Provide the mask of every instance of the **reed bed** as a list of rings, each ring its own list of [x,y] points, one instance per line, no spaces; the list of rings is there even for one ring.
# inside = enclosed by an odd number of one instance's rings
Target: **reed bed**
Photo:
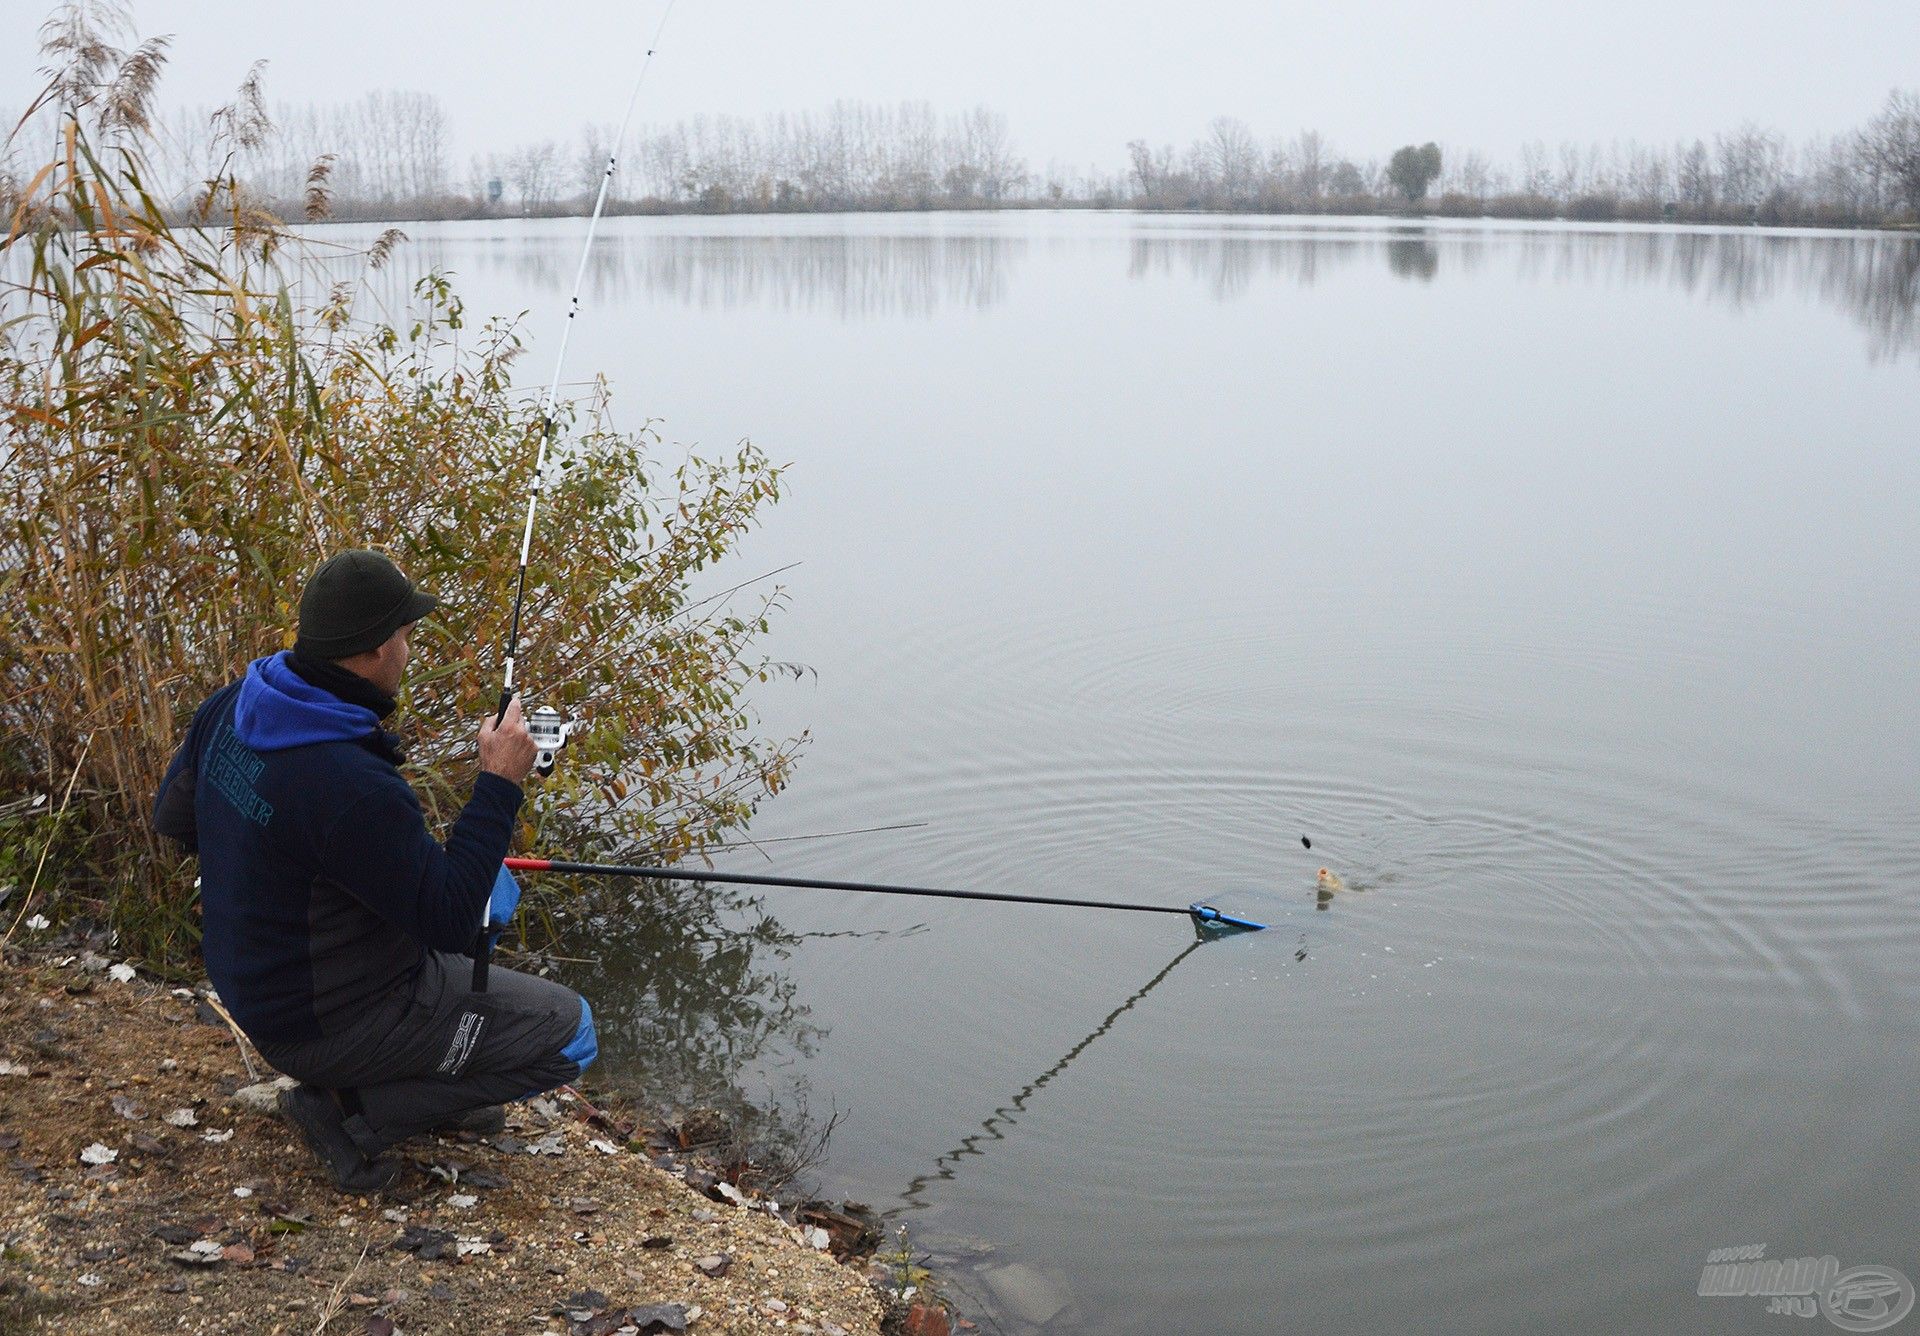
[[[290,645],[302,579],[327,554],[352,545],[385,549],[444,606],[415,636],[415,662],[397,724],[431,820],[449,820],[471,785],[474,729],[495,694],[521,515],[541,425],[535,404],[511,384],[523,339],[512,320],[472,320],[444,275],[422,275],[408,310],[381,319],[361,315],[359,280],[404,253],[392,231],[344,268],[249,197],[232,164],[270,131],[256,69],[215,122],[226,163],[185,192],[155,182],[152,103],[167,55],[164,41],[137,42],[112,6],[69,4],[43,32],[49,75],[40,103],[62,115],[57,148],[9,193],[0,266],[0,784],[0,916],[9,935],[32,913],[82,915],[113,924],[125,947],[163,965],[188,959],[196,937],[192,866],[151,832],[147,809],[195,704],[256,656]],[[653,431],[615,429],[605,385],[565,410],[529,581],[522,653],[540,693],[588,725],[527,807],[523,843],[638,857],[685,859],[737,828],[786,780],[801,740],[761,738],[745,698],[750,685],[786,671],[755,649],[783,595],[766,583],[701,601],[691,590],[780,495],[780,470],[750,444],[716,458],[665,462]],[[326,216],[328,161],[310,172],[304,216]]]

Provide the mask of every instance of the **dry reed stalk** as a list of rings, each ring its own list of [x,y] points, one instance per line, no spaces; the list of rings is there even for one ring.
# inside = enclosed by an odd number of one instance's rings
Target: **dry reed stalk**
[[[260,1079],[260,1074],[253,1059],[251,1042],[217,996],[210,992],[202,995],[202,998],[227,1026],[234,1038],[244,1065],[251,1081],[257,1083]]]

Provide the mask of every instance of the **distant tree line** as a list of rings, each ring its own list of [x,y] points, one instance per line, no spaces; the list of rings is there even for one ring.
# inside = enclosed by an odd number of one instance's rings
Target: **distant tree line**
[[[985,107],[944,115],[925,102],[884,105],[842,101],[820,111],[757,117],[700,116],[639,131],[623,149],[609,200],[618,212],[736,212],[1071,207],[1306,213],[1422,212],[1440,215],[1824,225],[1892,224],[1920,222],[1920,93],[1896,91],[1861,129],[1796,144],[1758,124],[1673,144],[1525,142],[1511,162],[1430,142],[1398,148],[1385,161],[1342,154],[1316,130],[1264,138],[1243,121],[1222,116],[1185,148],[1133,139],[1121,167],[1034,167],[1017,151],[1005,117]],[[333,106],[277,106],[267,109],[277,132],[247,153],[239,173],[263,202],[286,210],[321,205],[334,217],[388,219],[582,212],[599,185],[614,128],[590,124],[571,142],[543,139],[476,156],[461,171],[453,167],[451,122],[436,97],[389,90]],[[214,139],[205,111],[172,115],[168,137],[190,181],[206,174]],[[0,159],[0,191],[5,189],[10,163],[36,156],[16,153]]]
[[[1222,117],[1185,150],[1130,142],[1127,202],[1143,207],[1281,212],[1373,212],[1396,206],[1446,215],[1830,225],[1912,222],[1920,217],[1920,95],[1896,91],[1863,129],[1791,146],[1779,132],[1751,124],[1718,136],[1664,145],[1524,142],[1514,163],[1498,164],[1479,151],[1449,152],[1433,142],[1396,149],[1385,166],[1339,155],[1314,131],[1262,142],[1244,122]]]
[[[328,186],[336,200],[375,209],[427,201],[443,201],[457,190],[447,167],[452,149],[451,122],[437,98],[420,92],[379,91],[350,102],[328,106],[280,104],[268,109],[274,132],[244,152],[238,165],[242,177],[255,192],[273,201],[301,200],[315,163],[326,161]],[[169,119],[169,138],[185,164],[206,165],[213,153],[211,116],[204,111],[176,111]]]
[[[775,114],[756,119],[729,116],[695,117],[664,128],[644,130],[625,152],[626,176],[614,178],[622,199],[716,210],[921,209],[939,207],[988,207],[1027,200],[1031,177],[1026,161],[1015,152],[1005,116],[984,107],[942,116],[924,101],[887,106],[841,101],[819,113]],[[597,186],[614,129],[593,126],[582,137],[568,187]]]

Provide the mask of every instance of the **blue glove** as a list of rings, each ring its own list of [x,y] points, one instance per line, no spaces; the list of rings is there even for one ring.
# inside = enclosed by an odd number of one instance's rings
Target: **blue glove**
[[[499,871],[490,895],[488,912],[489,928],[496,936],[505,929],[516,911],[521,897],[522,889],[516,879],[503,864]]]

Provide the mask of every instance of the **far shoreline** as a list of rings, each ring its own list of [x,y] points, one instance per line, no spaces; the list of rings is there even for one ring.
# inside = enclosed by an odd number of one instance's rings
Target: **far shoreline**
[[[979,216],[984,215],[1096,215],[1126,217],[1266,221],[1400,226],[1412,230],[1441,225],[1462,228],[1490,224],[1506,231],[1544,225],[1569,231],[1781,235],[1830,235],[1847,233],[1920,237],[1920,222],[1798,219],[1672,218],[1623,213],[1609,218],[1577,217],[1564,211],[1512,212],[1433,210],[1416,212],[1385,209],[1231,209],[1049,201],[1045,202],[1009,202],[988,206],[942,204],[923,207],[887,205],[805,209],[786,207],[712,209],[689,205],[620,205],[607,208],[604,218],[725,219]],[[294,220],[289,225],[302,229],[421,226],[444,223],[495,222],[586,221],[591,210],[575,208],[510,211],[484,208],[392,208],[342,206],[325,218]]]

